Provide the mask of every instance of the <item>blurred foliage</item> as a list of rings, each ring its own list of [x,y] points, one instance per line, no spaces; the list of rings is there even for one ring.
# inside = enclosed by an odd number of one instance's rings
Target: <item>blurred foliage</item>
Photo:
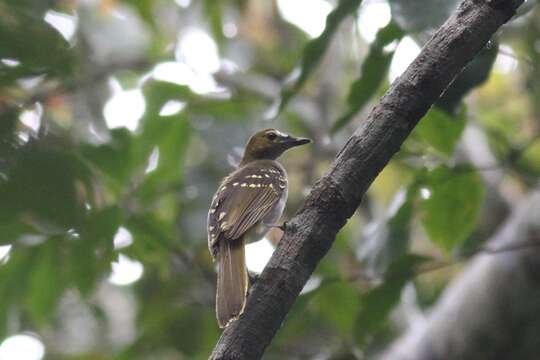
[[[385,77],[394,53],[394,50],[385,50],[386,46],[400,39],[404,33],[395,23],[391,22],[386,26],[379,30],[374,41],[370,45],[369,53],[362,64],[360,77],[351,85],[349,94],[347,98],[349,109],[346,114],[338,119],[332,128],[332,132],[336,132],[350,121],[353,115],[362,109],[362,108],[373,96],[379,88]]]
[[[344,19],[349,16],[355,14],[362,0],[340,0],[334,10],[326,17],[326,25],[321,35],[307,43],[304,47],[302,55],[300,68],[298,72],[297,78],[292,80],[292,85],[283,89],[278,110],[282,110],[290,100],[293,95],[298,92],[309,76],[315,69],[321,60],[332,40],[333,36],[337,31],[339,26]]]
[[[0,3],[0,276],[0,340],[26,331],[41,340],[50,359],[206,359],[219,336],[214,314],[215,271],[206,244],[206,210],[217,184],[230,170],[250,132],[271,126],[315,139],[312,145],[283,156],[291,186],[285,218],[292,216],[312,184],[320,176],[388,84],[388,75],[407,57],[401,45],[404,38],[421,46],[457,5],[457,1],[341,0],[322,4],[334,6],[326,18],[314,8],[303,9],[297,23],[288,18],[283,3],[254,1],[124,0],[6,0]],[[465,245],[478,247],[487,239],[480,230],[485,224],[502,223],[505,218],[493,219],[498,209],[514,206],[537,183],[540,172],[540,10],[530,4],[520,17],[508,24],[453,82],[436,105],[424,117],[395,158],[373,184],[357,214],[348,223],[306,287],[264,357],[271,359],[325,358],[368,358],[389,345],[402,331],[394,316],[409,310],[400,306],[405,288],[418,296],[414,311],[428,311],[458,269],[418,280],[417,275],[422,265],[450,261]],[[318,37],[302,27],[302,17],[325,23]],[[370,13],[373,24],[358,23],[362,12]],[[279,119],[265,119],[279,108]],[[386,13],[390,20],[385,24],[376,21]],[[370,43],[364,35],[369,29],[375,36]],[[497,200],[486,209],[487,198]]]
[[[422,256],[411,254],[403,256],[391,263],[383,283],[375,287],[365,294],[361,299],[360,308],[355,325],[355,340],[360,344],[364,344],[370,337],[375,335],[388,325],[387,320],[391,311],[399,302],[403,287],[409,282],[414,275],[415,269],[421,264],[427,262],[429,258]]]
[[[433,107],[422,119],[413,132],[411,138],[428,144],[432,149],[443,155],[452,156],[455,147],[461,136],[465,126],[466,111],[464,110],[456,116],[452,117],[437,107]]]
[[[491,40],[488,44],[463,70],[453,81],[451,85],[447,88],[442,96],[436,103],[437,106],[451,114],[455,114],[459,107],[464,96],[471,90],[485,82],[488,78],[497,55],[499,47],[495,40]]]
[[[474,168],[464,167],[450,169],[444,166],[440,166],[426,173],[425,200],[421,203],[422,211],[422,223],[427,232],[430,239],[444,249],[450,250],[461,244],[471,233],[477,221],[483,198],[484,191],[480,176],[476,172]]]
[[[405,30],[409,33],[417,33],[436,28],[444,22],[459,3],[459,0],[435,0],[431,1],[419,0],[389,0],[393,18],[401,28]],[[429,14],[429,16],[422,16],[419,14]]]

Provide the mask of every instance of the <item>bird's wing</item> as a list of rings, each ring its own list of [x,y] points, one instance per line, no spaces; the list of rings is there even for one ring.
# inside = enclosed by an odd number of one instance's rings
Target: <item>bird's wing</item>
[[[222,233],[229,240],[237,239],[266,216],[279,201],[286,186],[286,179],[279,169],[272,167],[259,168],[247,166],[235,172],[225,179],[214,197],[208,216],[208,237],[210,250],[215,249],[215,244]]]

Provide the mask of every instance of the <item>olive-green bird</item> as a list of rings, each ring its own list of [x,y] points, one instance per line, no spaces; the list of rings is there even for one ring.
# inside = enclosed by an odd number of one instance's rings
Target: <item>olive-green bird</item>
[[[244,246],[248,242],[259,240],[265,232],[279,220],[285,206],[288,190],[286,170],[276,160],[283,152],[293,147],[309,143],[310,139],[293,137],[274,129],[267,129],[255,133],[249,140],[238,168],[226,177],[222,182],[213,198],[207,219],[208,243],[209,249],[214,259],[218,260],[218,270],[216,300],[216,313],[219,326],[223,328],[232,320],[236,320],[242,312],[245,304],[248,285]]]

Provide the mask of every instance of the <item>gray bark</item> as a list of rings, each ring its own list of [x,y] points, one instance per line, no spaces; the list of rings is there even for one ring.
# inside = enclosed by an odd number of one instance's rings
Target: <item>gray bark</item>
[[[327,173],[316,183],[304,204],[288,224],[284,235],[269,263],[250,292],[243,316],[225,329],[212,354],[211,359],[259,359],[282,323],[299,293],[321,259],[329,250],[337,233],[356,210],[365,192],[378,174],[397,151],[421,118],[455,77],[486,44],[495,32],[512,17],[522,0],[465,0],[444,25],[437,31],[405,73],[398,78],[338,154]]]

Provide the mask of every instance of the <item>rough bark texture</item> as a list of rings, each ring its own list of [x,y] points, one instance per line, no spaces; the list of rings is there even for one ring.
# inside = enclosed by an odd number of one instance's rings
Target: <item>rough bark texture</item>
[[[491,253],[477,256],[447,289],[423,326],[416,324],[385,353],[378,358],[382,360],[495,359],[537,359],[540,351],[540,248],[540,190],[537,190],[519,207],[513,213],[511,217],[487,244]]]
[[[398,78],[337,156],[327,173],[316,184],[302,207],[288,224],[286,231],[277,249],[249,295],[244,313],[239,319],[226,328],[211,355],[211,359],[259,359],[280,326],[296,298],[318,263],[331,247],[337,233],[352,215],[360,203],[362,197],[375,178],[396,152],[418,122],[453,79],[486,44],[499,27],[509,20],[523,0],[465,0],[425,46],[419,55],[403,75]]]

